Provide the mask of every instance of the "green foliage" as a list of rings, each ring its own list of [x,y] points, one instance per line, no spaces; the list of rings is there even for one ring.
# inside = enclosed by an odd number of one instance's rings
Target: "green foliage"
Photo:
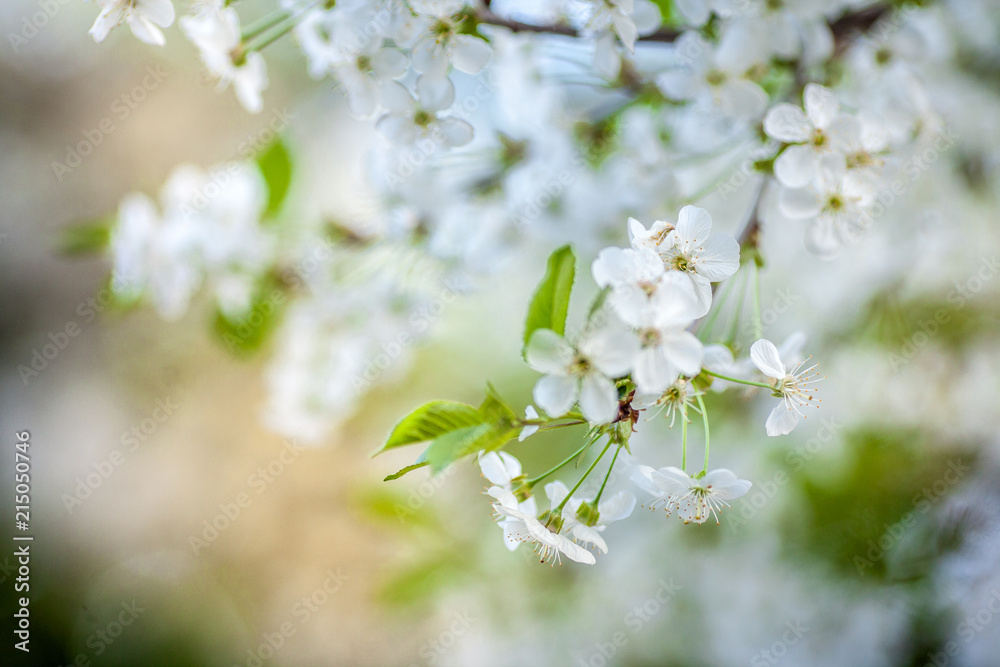
[[[61,231],[58,241],[59,250],[62,254],[74,256],[98,254],[103,252],[109,247],[113,222],[109,219],[100,219],[70,226]]]
[[[482,423],[481,415],[475,407],[460,402],[437,400],[424,405],[405,417],[395,426],[385,444],[375,454],[381,453],[390,449],[411,444],[430,441],[454,431]]]
[[[284,143],[279,138],[258,156],[257,163],[268,188],[268,199],[265,210],[265,216],[273,215],[279,211],[286,197],[291,183],[292,167],[291,157]]]
[[[275,280],[266,279],[258,289],[254,296],[248,311],[241,317],[228,316],[220,310],[216,311],[213,326],[214,331],[231,354],[242,356],[249,355],[258,352],[276,329],[288,298]]]
[[[829,563],[846,577],[884,579],[889,573],[887,564],[894,560],[906,537],[917,536],[919,523],[949,493],[953,492],[963,479],[960,474],[955,482],[954,465],[967,466],[973,463],[973,457],[929,443],[919,432],[871,430],[851,433],[846,436],[846,467],[833,476],[822,466],[806,467],[794,477],[800,482],[801,501],[793,504],[795,519],[786,531],[786,539],[790,545]]]
[[[486,397],[479,408],[459,402],[438,400],[425,404],[400,421],[390,434],[386,442],[373,456],[397,447],[423,442],[429,442],[427,449],[414,464],[386,477],[384,481],[396,480],[411,471],[430,465],[432,472],[439,472],[458,459],[482,451],[495,451],[516,435],[520,427],[520,422],[508,404],[500,398],[492,386],[488,384]]]
[[[528,309],[523,341],[525,348],[534,330],[546,328],[550,329],[561,335],[565,333],[565,326],[575,274],[575,258],[571,246],[567,245],[556,249],[548,259],[546,272],[533,296]]]
[[[424,460],[405,467],[396,472],[385,477],[382,481],[390,481],[398,479],[408,473],[420,468],[430,465],[430,461]]]

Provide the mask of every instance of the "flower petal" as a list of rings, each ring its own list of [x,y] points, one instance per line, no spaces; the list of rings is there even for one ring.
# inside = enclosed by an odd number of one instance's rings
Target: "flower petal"
[[[798,107],[787,103],[783,103],[775,106],[769,110],[764,119],[763,126],[765,133],[775,140],[787,143],[799,143],[807,141],[811,136],[812,126],[804,112]]]
[[[609,379],[596,372],[590,372],[582,380],[580,390],[580,407],[585,418],[589,421],[602,424],[610,423],[618,415],[618,393],[614,383]]]
[[[771,412],[766,422],[766,431],[769,436],[778,436],[790,433],[795,427],[799,420],[799,415],[783,399]]]
[[[578,381],[575,377],[564,375],[546,375],[536,382],[533,392],[534,401],[549,415],[555,417],[561,416],[569,411],[577,397]]]
[[[528,364],[532,369],[545,374],[566,374],[575,354],[573,349],[563,337],[550,329],[537,329],[531,336],[525,351],[525,356]]]
[[[750,356],[752,361],[757,368],[766,376],[777,379],[783,379],[786,375],[786,369],[782,362],[778,351],[772,342],[766,339],[760,339],[751,345]]]

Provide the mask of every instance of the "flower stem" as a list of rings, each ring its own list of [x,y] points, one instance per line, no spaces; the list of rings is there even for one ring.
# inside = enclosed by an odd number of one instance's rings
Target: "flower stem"
[[[774,389],[771,385],[764,383],[734,378],[713,372],[705,368],[703,372],[711,376],[724,380],[736,383],[760,387],[767,389]]]
[[[763,329],[761,308],[760,299],[760,282],[759,278],[760,268],[755,261],[753,275],[753,294],[754,304],[753,323],[755,335],[755,339],[761,339],[763,336]]]
[[[287,11],[280,11],[270,16],[265,17],[253,25],[248,27],[245,32],[241,35],[241,42],[246,42],[284,21],[292,15]]]
[[[682,410],[682,464],[681,469],[686,471],[687,441],[687,431],[688,421],[686,405]]]
[[[697,396],[697,401],[701,410],[705,434],[705,457],[703,469],[703,473],[707,472],[709,458],[710,440],[710,436],[709,423],[706,409],[702,398],[699,393]]]
[[[569,500],[593,470],[607,451],[612,446],[612,442],[609,438],[609,442],[584,474],[578,481],[559,505],[558,507],[553,510],[554,514],[561,512],[563,508]]]
[[[546,472],[527,481],[525,485],[532,487],[543,479],[554,473],[584,453],[596,440],[592,440],[585,444],[573,454]]]
[[[603,482],[593,502],[595,505],[599,502],[612,471],[618,456],[623,446],[618,446]]]

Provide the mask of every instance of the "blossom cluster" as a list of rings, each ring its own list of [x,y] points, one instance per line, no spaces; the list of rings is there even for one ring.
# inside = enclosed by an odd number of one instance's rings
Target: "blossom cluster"
[[[179,318],[203,286],[226,317],[238,321],[260,310],[279,311],[266,421],[284,435],[320,443],[353,411],[368,388],[404,373],[415,342],[431,334],[445,303],[490,281],[510,260],[568,243],[592,259],[591,275],[602,295],[576,333],[552,326],[535,327],[525,342],[525,360],[542,375],[516,431],[525,439],[563,419],[587,424],[589,445],[606,436],[617,457],[638,418],[659,415],[685,432],[695,413],[709,429],[704,395],[740,386],[767,390],[777,399],[764,426],[768,435],[787,435],[815,402],[816,367],[801,353],[805,337],[795,334],[778,347],[761,335],[759,303],[748,323],[755,335],[719,334],[719,318],[746,319],[735,276],[759,281],[768,235],[794,233],[817,258],[832,259],[888,215],[883,194],[900,195],[907,158],[939,139],[946,125],[930,102],[919,68],[942,54],[949,37],[939,10],[847,1],[678,0],[668,6],[646,0],[395,0],[281,1],[273,13],[245,25],[237,7],[221,0],[200,0],[176,21],[211,73],[253,114],[264,109],[269,76],[263,50],[286,34],[295,38],[310,77],[335,81],[350,112],[368,127],[366,159],[354,168],[365,209],[349,221],[306,207],[292,216],[264,202],[282,190],[252,161],[200,171],[182,167],[164,188],[159,205],[141,193],[125,197],[111,239],[117,292],[125,300],[149,299],[164,317]],[[539,515],[515,459],[480,438],[510,435],[510,418],[486,425],[462,407],[454,418],[471,439],[453,451],[479,453],[510,544],[534,540],[545,555],[590,562],[583,544],[604,552],[603,528],[632,512],[627,495],[581,497],[552,481],[545,486],[553,506]],[[633,482],[657,505],[699,524],[750,487],[726,469],[687,472],[685,438],[679,465],[656,469],[634,465]],[[161,46],[176,16],[171,0],[101,0],[103,8],[90,33],[99,41],[124,22],[141,41]],[[714,229],[708,209],[725,212],[719,219],[736,236]]]
[[[632,463],[631,480],[651,499],[649,507],[677,513],[685,523],[704,523],[749,490],[752,484],[726,469],[709,470],[709,418],[702,394],[717,379],[727,384],[714,387],[717,392],[738,384],[767,388],[778,401],[764,425],[769,436],[791,433],[806,408],[819,406],[814,384],[821,379],[799,354],[804,337],[796,335],[780,350],[767,339],[756,340],[746,359],[735,360],[728,346],[716,345],[707,351],[693,326],[712,309],[712,281],[724,281],[740,269],[739,246],[733,237],[712,230],[712,218],[706,210],[689,205],[680,210],[676,223],[658,220],[647,229],[639,220],[629,219],[631,248],[610,247],[601,251],[591,265],[592,278],[605,291],[578,335],[568,338],[547,327],[533,331],[524,353],[529,366],[543,375],[534,386],[535,405],[526,409],[521,442],[562,418],[577,419],[610,440],[595,465],[612,446],[627,449],[633,426],[644,414],[649,421],[665,411],[672,427],[678,415],[683,423],[681,466],[654,467]],[[593,564],[595,559],[586,546],[605,553],[608,547],[600,534],[608,524],[631,515],[636,496],[624,489],[602,500],[607,478],[595,498],[585,499],[573,495],[593,466],[571,492],[559,481],[544,486],[552,507],[539,515],[531,490],[550,473],[528,480],[521,472],[521,463],[505,452],[480,454],[482,473],[494,485],[489,489],[508,546],[513,549],[521,542],[534,543],[543,560],[558,560],[562,554],[575,561]],[[687,424],[696,412],[704,421],[706,444],[704,468],[694,476],[687,473]]]

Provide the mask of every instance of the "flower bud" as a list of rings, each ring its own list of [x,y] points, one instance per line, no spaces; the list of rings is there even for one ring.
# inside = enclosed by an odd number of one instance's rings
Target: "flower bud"
[[[546,510],[538,516],[539,522],[552,532],[557,534],[561,532],[564,524],[564,520],[560,513],[549,510]]]
[[[576,514],[577,519],[586,526],[593,526],[597,524],[600,514],[595,502],[593,501],[586,503],[582,503],[579,507]]]

